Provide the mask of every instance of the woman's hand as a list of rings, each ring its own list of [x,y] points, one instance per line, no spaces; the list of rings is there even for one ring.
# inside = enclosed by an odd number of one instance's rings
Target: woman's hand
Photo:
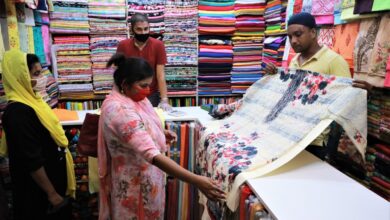
[[[164,134],[166,139],[166,144],[170,145],[171,144],[177,141],[177,135],[173,132],[169,130],[164,130]]]
[[[209,199],[214,201],[215,200],[221,200],[226,198],[225,192],[220,189],[217,185],[216,182],[211,179],[204,176],[198,176],[197,181],[196,179],[195,184],[204,195]]]

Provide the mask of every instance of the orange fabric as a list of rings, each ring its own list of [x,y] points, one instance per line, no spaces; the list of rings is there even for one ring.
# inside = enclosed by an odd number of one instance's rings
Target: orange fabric
[[[63,109],[53,109],[53,111],[60,121],[75,121],[79,119],[77,112],[78,111],[74,111]]]
[[[352,68],[354,67],[354,48],[357,35],[358,37],[359,29],[359,22],[355,22],[353,23],[349,23],[341,25],[337,25],[335,28],[335,39],[333,47],[333,50],[341,55],[348,63],[351,69]]]

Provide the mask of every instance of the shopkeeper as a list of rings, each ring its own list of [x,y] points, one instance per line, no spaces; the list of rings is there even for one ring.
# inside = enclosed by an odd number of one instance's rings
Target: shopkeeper
[[[154,73],[153,80],[151,86],[151,94],[147,97],[155,108],[157,106],[168,112],[172,107],[168,104],[167,88],[166,84],[165,77],[164,67],[167,62],[167,58],[164,44],[159,40],[149,37],[150,33],[150,27],[148,19],[145,15],[136,13],[132,16],[130,21],[131,25],[130,33],[134,36],[133,38],[124,40],[120,42],[117,48],[117,53],[123,53],[127,57],[140,57],[146,59],[153,69]]]

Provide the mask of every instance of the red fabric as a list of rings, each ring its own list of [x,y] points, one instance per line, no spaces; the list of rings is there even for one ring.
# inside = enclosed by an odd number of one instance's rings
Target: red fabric
[[[250,195],[252,193],[250,189],[247,185],[243,185],[241,188],[240,196],[239,211],[239,220],[245,220],[245,215],[246,211],[245,201]]]
[[[372,180],[381,186],[387,189],[390,189],[390,183],[389,183],[384,180],[383,180],[380,178],[374,176],[373,178],[372,176]]]
[[[158,90],[158,87],[156,75],[156,69],[157,65],[165,65],[167,62],[166,51],[163,43],[159,40],[150,37],[146,43],[145,47],[141,50],[136,47],[134,43],[134,39],[127,39],[120,42],[117,49],[117,53],[123,53],[127,57],[139,57],[143,58],[148,61],[154,71],[154,75],[152,83],[150,87],[151,91],[151,95],[152,93]]]
[[[293,14],[297,14],[301,12],[302,10],[302,8],[303,0],[295,0],[293,8]]]
[[[217,6],[206,6],[200,5],[199,7],[198,5],[198,10],[213,11],[229,11],[234,10],[234,6],[221,6],[223,7]]]
[[[213,49],[231,49],[229,50],[233,49],[233,46],[229,45],[201,45],[199,46],[202,50],[202,48]]]

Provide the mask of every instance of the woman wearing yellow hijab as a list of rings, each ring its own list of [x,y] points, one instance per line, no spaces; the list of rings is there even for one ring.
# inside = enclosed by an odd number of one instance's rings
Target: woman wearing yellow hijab
[[[8,151],[10,166],[10,171],[13,185],[14,219],[71,219],[71,208],[65,195],[74,196],[75,184],[73,161],[70,153],[67,149],[68,141],[58,120],[50,108],[37,93],[45,88],[46,82],[41,73],[42,69],[37,56],[32,54],[26,54],[18,50],[5,51],[2,64],[3,72],[3,84],[8,103],[2,118],[4,131],[0,151],[3,155]]]

